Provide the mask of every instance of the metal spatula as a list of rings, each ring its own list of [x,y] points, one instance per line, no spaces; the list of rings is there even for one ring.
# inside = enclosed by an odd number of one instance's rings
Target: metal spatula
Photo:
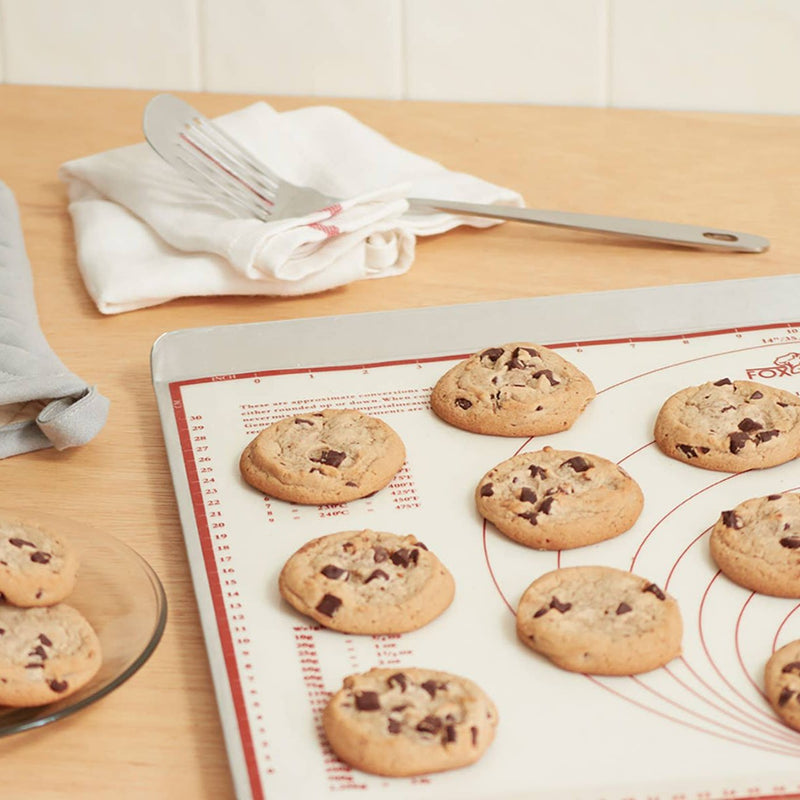
[[[331,217],[338,212],[341,199],[325,195],[310,187],[298,186],[287,181],[251,154],[216,124],[184,101],[170,94],[158,94],[147,104],[143,120],[144,135],[152,148],[179,172],[205,190],[222,206],[237,215],[249,215],[264,220],[304,216],[316,211],[327,211]],[[410,210],[416,213],[439,211],[589,231],[708,250],[754,253],[763,252],[769,247],[769,241],[761,236],[710,227],[578,213],[479,204],[424,198],[408,198]]]

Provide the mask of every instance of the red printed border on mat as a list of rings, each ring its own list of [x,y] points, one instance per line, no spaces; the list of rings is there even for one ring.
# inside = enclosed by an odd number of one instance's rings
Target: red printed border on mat
[[[188,422],[185,416],[181,394],[182,387],[212,382],[271,376],[321,372],[350,371],[422,363],[431,363],[462,360],[473,353],[463,353],[451,355],[422,358],[409,358],[357,364],[266,370],[204,377],[169,383],[170,393],[201,549],[230,689],[245,762],[254,798],[264,800],[264,791],[258,772],[252,735],[248,723],[246,705],[236,659],[231,632],[224,605],[223,595],[199,481],[191,444]],[[800,327],[800,322],[784,322],[698,332],[634,337],[621,337],[579,342],[575,341],[547,344],[550,349],[577,348],[617,344],[693,339],[752,331]],[[741,800],[777,800],[787,795],[757,795]],[[751,350],[774,346],[777,341],[745,348]]]

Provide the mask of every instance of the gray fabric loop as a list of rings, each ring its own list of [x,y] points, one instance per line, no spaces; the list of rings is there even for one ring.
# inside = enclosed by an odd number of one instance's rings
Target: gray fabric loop
[[[110,405],[109,401],[93,387],[89,387],[79,398],[62,398],[51,402],[42,411],[35,421],[41,431],[56,449],[61,450],[71,447],[85,444],[97,435],[105,423]]]
[[[10,189],[0,181],[0,408],[33,402],[47,403],[35,419],[14,420],[0,427],[0,458],[53,446],[58,450],[87,443],[101,430],[108,416],[109,400],[68,370],[49,346],[40,328],[33,290],[33,281],[23,239],[16,201]]]

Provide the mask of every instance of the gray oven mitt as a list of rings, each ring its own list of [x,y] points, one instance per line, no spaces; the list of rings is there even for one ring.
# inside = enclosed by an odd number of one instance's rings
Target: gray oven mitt
[[[0,180],[0,458],[53,446],[59,450],[86,443],[100,431],[108,415],[109,401],[66,368],[50,348],[40,329],[29,262],[26,254],[16,201],[10,189]]]

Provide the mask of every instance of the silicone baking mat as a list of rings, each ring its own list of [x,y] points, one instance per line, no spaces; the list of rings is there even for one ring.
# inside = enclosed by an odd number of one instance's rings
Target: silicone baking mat
[[[603,798],[607,800],[778,797],[800,792],[800,734],[779,723],[762,696],[762,669],[772,650],[800,636],[800,602],[753,594],[721,576],[708,555],[707,534],[720,512],[750,497],[800,489],[798,462],[740,474],[708,472],[664,457],[652,442],[653,422],[662,401],[680,388],[724,377],[755,380],[800,394],[800,277],[783,277],[177,331],[161,337],[152,350],[153,378],[235,786],[241,798],[321,798],[352,790],[380,798]],[[501,714],[496,740],[481,761],[469,768],[410,779],[388,779],[364,774],[337,761],[319,726],[323,705],[345,676],[375,666],[424,666],[470,676],[492,696]],[[684,621],[683,656],[646,675],[610,678],[563,672],[516,641],[514,610],[521,593],[536,576],[555,567],[603,563],[647,576],[678,599]],[[456,580],[456,598],[446,613],[418,632],[393,636],[349,636],[322,629],[280,600],[276,578],[287,557],[311,537],[364,527],[416,535],[448,565]],[[476,483],[490,467],[520,451],[547,446],[596,453],[624,465],[645,491],[645,509],[633,529],[608,542],[564,552],[536,552],[508,540],[477,516],[472,497]],[[388,487],[369,498],[343,505],[305,507],[267,498],[241,481],[237,465],[241,450],[263,427],[284,416],[325,407],[352,407],[385,419],[407,445],[408,462]],[[529,341],[552,346],[592,377],[598,395],[570,431],[532,440],[482,436],[451,428],[433,415],[428,402],[431,387],[444,371],[469,352],[508,341]]]

